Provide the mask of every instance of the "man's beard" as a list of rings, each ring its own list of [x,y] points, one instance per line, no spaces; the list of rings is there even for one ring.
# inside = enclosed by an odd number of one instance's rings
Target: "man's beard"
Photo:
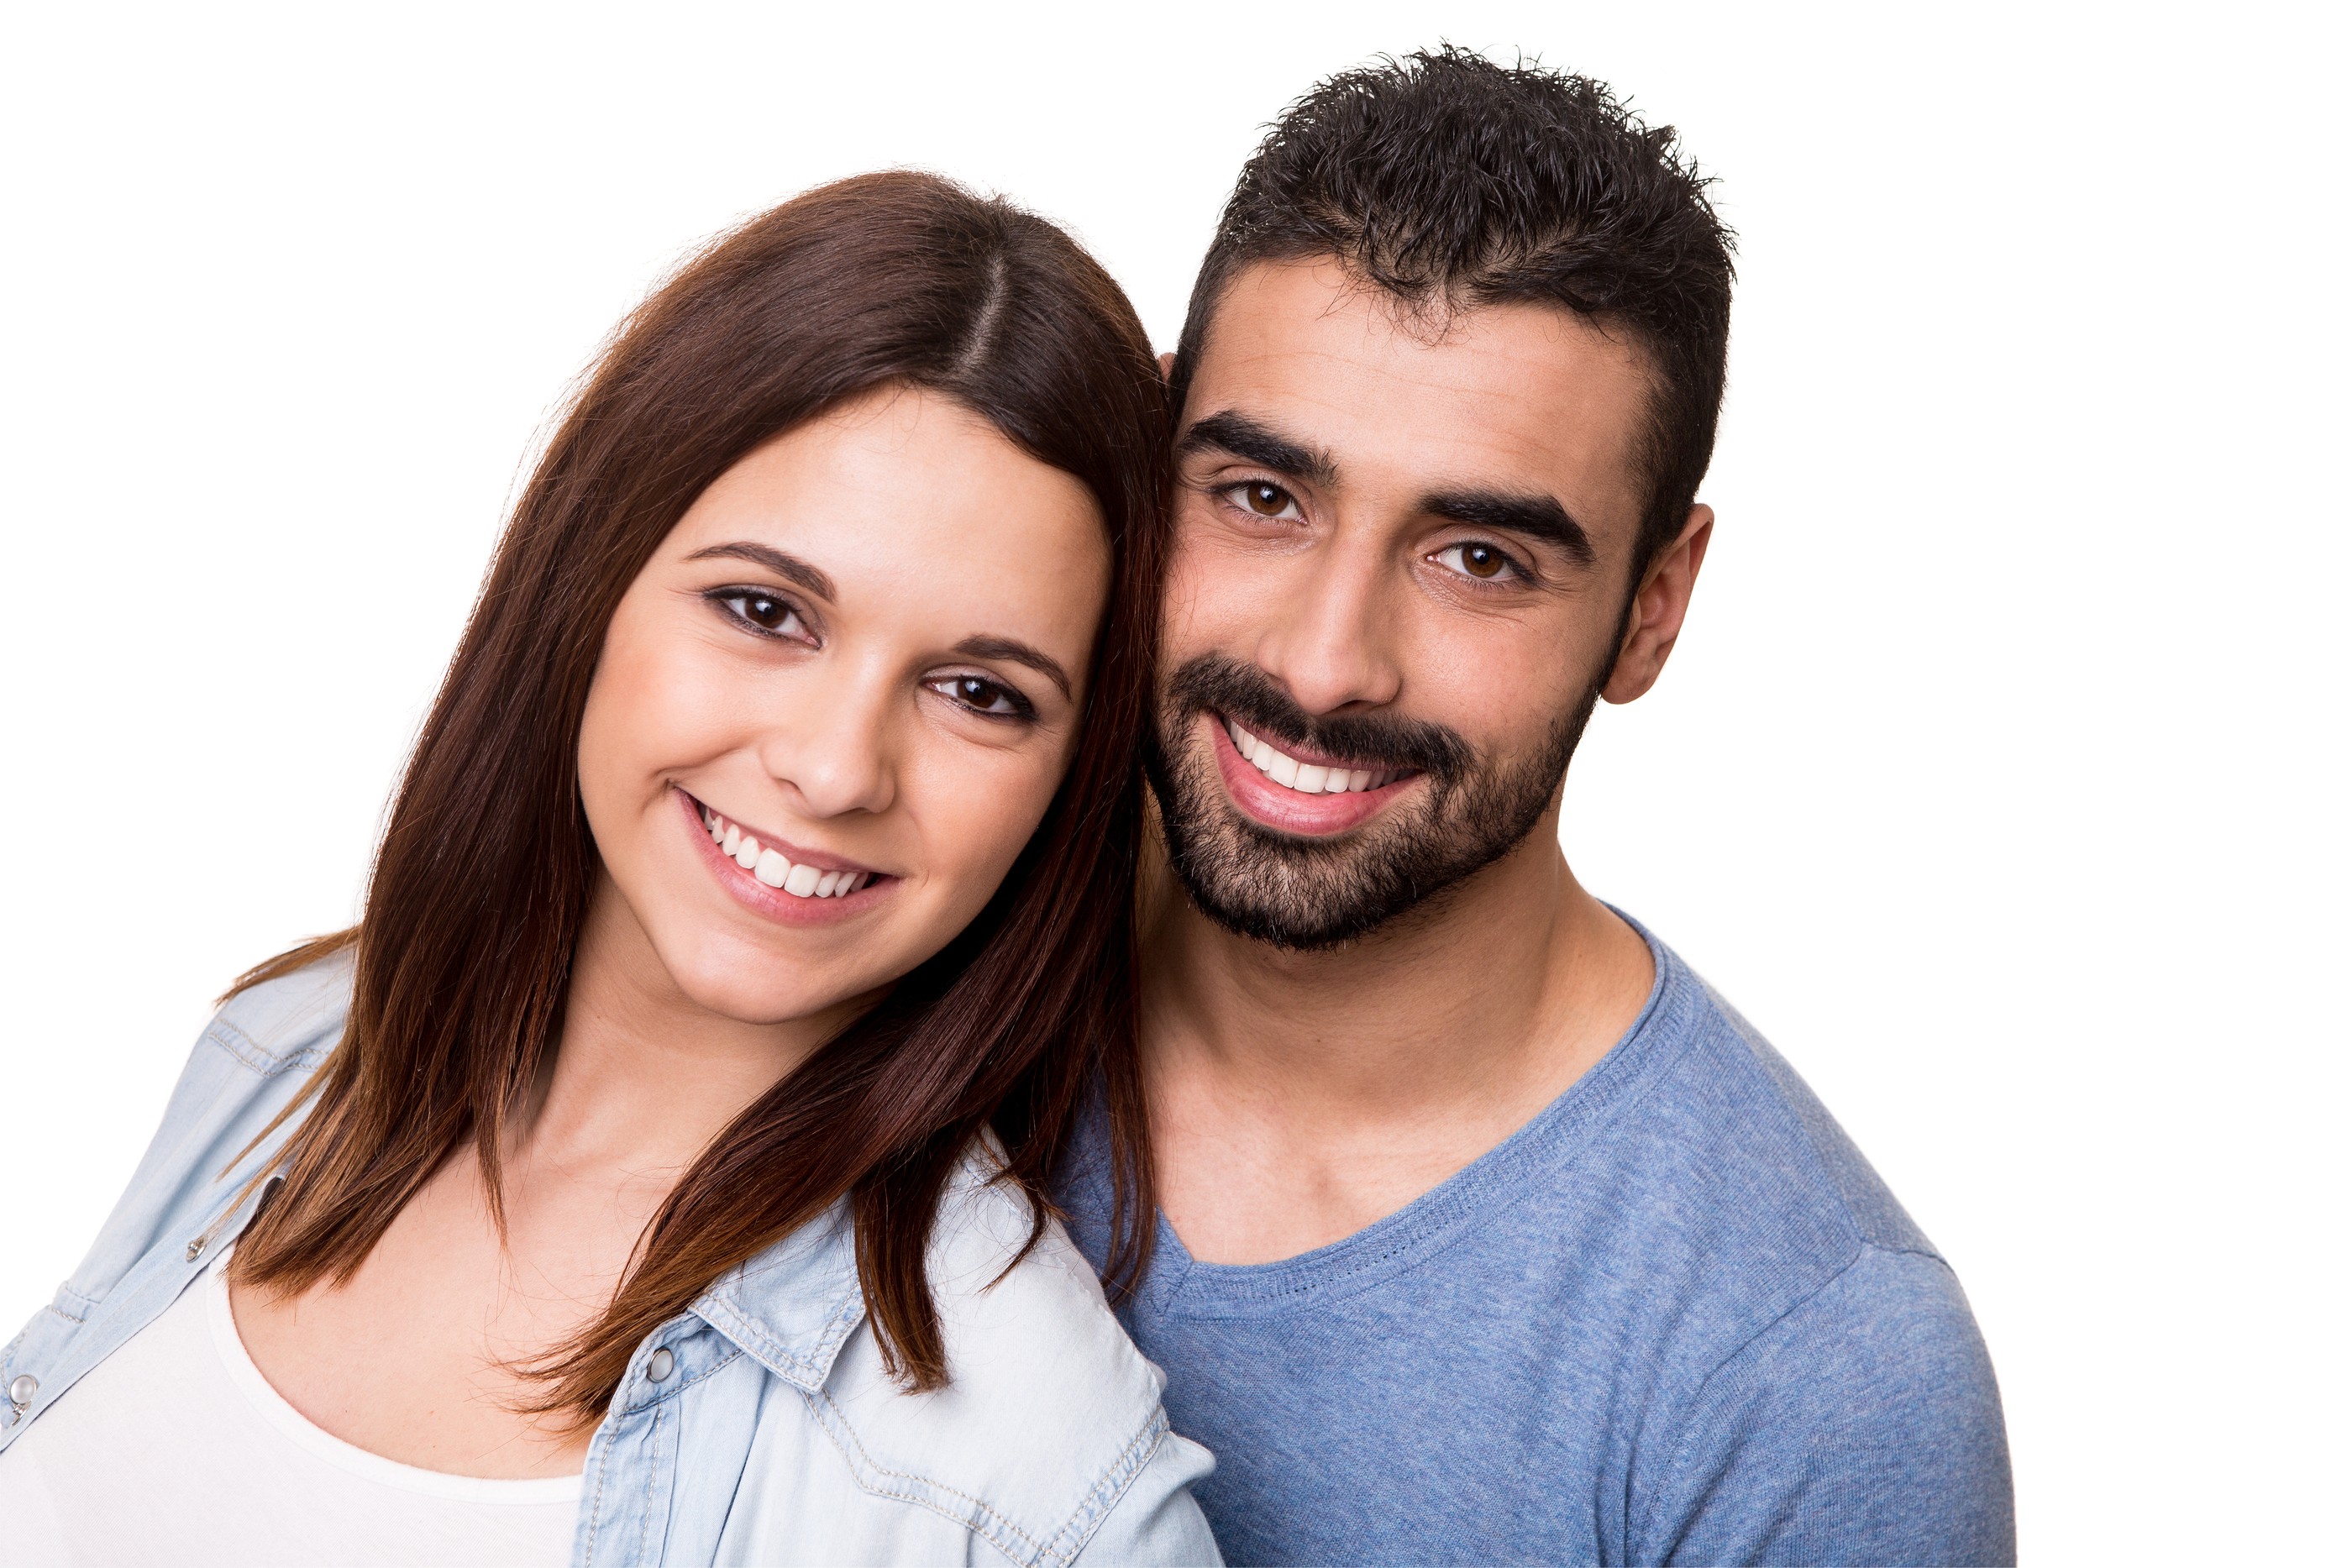
[[[1597,681],[1559,718],[1535,753],[1513,764],[1485,759],[1456,731],[1425,721],[1368,715],[1309,716],[1256,667],[1207,653],[1187,662],[1165,681],[1147,765],[1171,867],[1198,909],[1233,933],[1289,949],[1324,949],[1360,937],[1493,862],[1522,842],[1540,822],[1561,780],[1600,692]],[[1419,770],[1425,778],[1417,800],[1328,840],[1299,838],[1260,826],[1226,800],[1216,760],[1194,745],[1199,715],[1234,722],[1279,748],[1310,749],[1367,768]]]

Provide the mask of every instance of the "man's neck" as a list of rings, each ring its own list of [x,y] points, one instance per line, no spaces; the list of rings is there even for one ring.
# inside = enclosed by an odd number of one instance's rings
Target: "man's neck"
[[[1559,850],[1549,817],[1514,852],[1358,942],[1318,953],[1288,951],[1228,933],[1193,910],[1161,866],[1148,880],[1143,1046],[1162,1207],[1195,1258],[1218,1262],[1270,1261],[1337,1240],[1412,1201],[1510,1135],[1596,1062],[1637,1016],[1653,978],[1646,944],[1578,883]]]

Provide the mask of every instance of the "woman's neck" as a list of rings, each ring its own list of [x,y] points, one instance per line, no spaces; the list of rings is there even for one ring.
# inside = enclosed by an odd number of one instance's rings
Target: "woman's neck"
[[[511,1141],[517,1164],[628,1170],[668,1188],[725,1125],[786,1076],[866,1004],[864,998],[809,1018],[764,1024],[725,1017],[698,1005],[677,987],[610,879],[599,878],[576,952],[560,1034]]]

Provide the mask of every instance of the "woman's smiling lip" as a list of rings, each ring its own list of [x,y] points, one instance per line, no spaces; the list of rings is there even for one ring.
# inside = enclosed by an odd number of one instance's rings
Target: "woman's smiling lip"
[[[887,895],[901,879],[839,857],[769,842],[673,785],[698,854],[729,894],[755,913],[789,925],[826,924],[858,914]],[[738,842],[732,854],[713,835],[711,822],[718,821]],[[745,866],[741,857],[746,845],[752,846],[752,864]]]

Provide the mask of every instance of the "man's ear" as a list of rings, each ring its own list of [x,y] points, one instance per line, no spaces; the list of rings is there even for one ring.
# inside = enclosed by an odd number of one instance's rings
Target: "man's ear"
[[[1172,377],[1172,371],[1176,357],[1173,351],[1161,352],[1158,357],[1158,361],[1164,382]]]
[[[1715,517],[1710,506],[1694,505],[1680,534],[1650,565],[1636,593],[1616,661],[1601,695],[1616,705],[1632,701],[1645,694],[1656,681],[1679,634],[1699,570],[1707,549]]]

